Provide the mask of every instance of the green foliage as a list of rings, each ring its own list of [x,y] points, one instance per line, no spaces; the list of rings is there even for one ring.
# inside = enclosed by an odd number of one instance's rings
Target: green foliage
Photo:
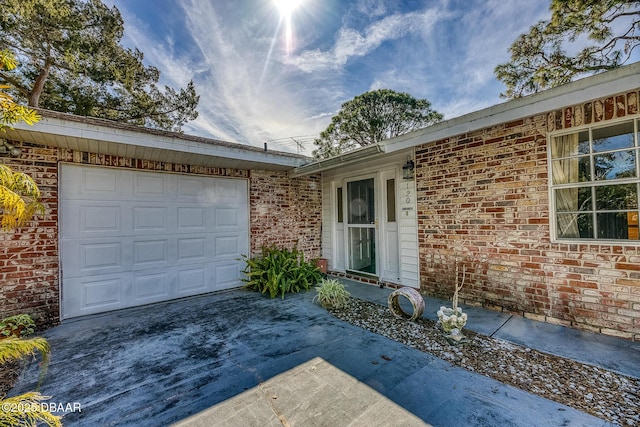
[[[317,299],[322,306],[326,308],[332,308],[341,309],[347,306],[350,298],[350,294],[344,287],[342,283],[335,279],[323,279],[320,285],[315,288],[318,293],[314,298],[314,302]]]
[[[385,139],[395,137],[438,122],[443,119],[443,115],[431,109],[431,103],[425,99],[417,99],[406,93],[400,93],[387,89],[373,90],[357,96],[353,100],[345,102],[337,115],[333,117],[331,123],[313,143],[318,147],[313,153],[315,158],[326,158],[361,147],[377,143]]]
[[[8,361],[21,359],[25,357],[30,356],[38,352],[42,355],[43,361],[43,369],[48,364],[49,346],[48,342],[43,338],[37,337],[26,339],[13,337],[11,336],[6,338],[2,337],[0,340],[0,363],[4,363]]]
[[[35,324],[29,315],[23,314],[6,318],[0,321],[0,364],[30,356],[38,352],[42,354],[42,369],[39,379],[43,378],[49,358],[50,347],[47,341],[40,337],[25,339],[21,337],[33,332]],[[10,397],[0,396],[0,426],[35,426],[41,423],[51,426],[62,426],[60,418],[50,413],[39,402],[50,398],[37,392],[29,392],[21,395]]]
[[[8,317],[0,321],[0,338],[12,336],[18,338],[25,337],[34,333],[35,329],[35,324],[31,316],[24,314],[17,315]]]
[[[495,70],[497,79],[505,83],[508,89],[501,96],[508,98],[515,98],[569,82],[579,77],[616,68],[628,61],[633,51],[640,43],[640,1],[606,0],[552,0],[550,8],[553,17],[548,21],[541,21],[531,27],[528,33],[520,35],[510,48],[511,62],[498,65]]]
[[[243,279],[246,287],[267,294],[272,298],[280,294],[283,299],[286,293],[297,292],[308,289],[320,280],[321,274],[315,264],[304,260],[304,254],[296,248],[292,249],[264,246],[262,250],[262,255],[252,258],[242,255],[246,262],[244,272],[247,277]]]
[[[0,131],[5,131],[5,127],[21,121],[31,125],[40,120],[40,116],[33,110],[22,105],[18,105],[10,94],[5,91],[12,88],[8,85],[0,85]],[[17,67],[17,63],[13,54],[5,49],[0,51],[0,72],[5,72],[13,70]]]
[[[26,100],[29,106],[123,122],[166,130],[179,131],[184,123],[197,117],[196,107],[199,100],[192,82],[178,91],[166,86],[163,90],[157,86],[161,74],[157,68],[143,65],[143,53],[136,49],[126,49],[120,45],[124,30],[123,20],[116,6],[109,8],[99,0],[3,0],[0,21],[0,46],[5,46],[16,55],[19,63],[15,75],[0,71],[0,81],[12,85],[14,97]]]
[[[41,403],[51,397],[44,396],[36,392],[29,392],[22,395],[0,399],[0,426],[36,426],[42,423],[51,427],[62,427],[61,417],[54,415],[47,411]]]
[[[34,180],[29,176],[23,173],[14,171],[6,165],[0,164],[0,226],[3,230],[7,231],[23,225],[27,222],[37,213],[44,213],[45,209],[40,200],[40,192]]]

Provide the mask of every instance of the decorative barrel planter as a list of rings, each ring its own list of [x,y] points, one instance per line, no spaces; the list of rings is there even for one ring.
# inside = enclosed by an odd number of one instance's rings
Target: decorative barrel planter
[[[415,320],[422,316],[425,306],[424,300],[420,293],[416,289],[408,287],[403,287],[392,292],[388,298],[388,305],[390,310],[394,315],[411,320]],[[413,307],[413,313],[411,314],[405,312],[400,306],[398,299],[401,296],[409,300]]]

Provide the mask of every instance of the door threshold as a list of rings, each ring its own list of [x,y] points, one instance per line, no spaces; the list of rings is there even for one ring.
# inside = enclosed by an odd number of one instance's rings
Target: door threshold
[[[379,276],[374,274],[359,271],[351,270],[346,270],[347,273],[352,275],[375,280],[379,280]]]

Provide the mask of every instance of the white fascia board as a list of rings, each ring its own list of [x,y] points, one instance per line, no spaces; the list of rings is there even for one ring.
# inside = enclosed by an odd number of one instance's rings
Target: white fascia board
[[[388,153],[440,140],[509,122],[612,95],[630,90],[637,90],[640,86],[640,63],[635,63],[608,72],[585,78],[535,94],[513,100],[435,124],[429,127],[396,137],[382,142]]]
[[[268,151],[263,151],[254,147],[244,147],[240,144],[228,143],[196,141],[176,136],[167,136],[132,130],[67,120],[43,115],[40,121],[33,125],[29,125],[21,122],[11,126],[17,130],[21,130],[65,138],[120,144],[137,147],[150,148],[225,158],[256,163],[265,163],[294,168],[308,163],[309,159],[293,155],[289,156],[283,153]]]
[[[319,160],[308,163],[296,168],[289,173],[289,176],[293,178],[329,170],[339,166],[342,167],[373,158],[384,154],[384,147],[379,144],[374,144],[363,147],[325,159]]]

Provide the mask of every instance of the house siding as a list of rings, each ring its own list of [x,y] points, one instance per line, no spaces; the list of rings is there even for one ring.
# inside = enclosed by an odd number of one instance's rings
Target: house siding
[[[416,176],[421,290],[432,296],[450,298],[453,292],[456,261],[466,267],[466,281],[460,297],[466,303],[523,315],[534,319],[636,340],[640,339],[640,248],[637,243],[607,244],[588,242],[581,244],[552,243],[550,229],[547,144],[548,133],[626,117],[638,117],[638,94],[637,90],[537,115],[416,147]]]
[[[401,282],[403,286],[419,287],[419,268],[417,228],[416,191],[415,181],[409,180],[400,182],[398,198],[399,211],[398,214],[399,236],[400,268]]]
[[[249,180],[250,208],[251,252],[257,252],[262,245],[273,244],[287,246],[297,245],[309,257],[318,257],[320,253],[320,231],[321,193],[319,176],[306,177],[289,180],[286,172],[256,171],[168,163],[105,155],[44,146],[25,141],[10,141],[23,150],[19,158],[3,157],[1,161],[16,171],[27,173],[34,178],[41,191],[46,213],[38,216],[27,225],[18,229],[0,233],[0,318],[23,313],[31,314],[40,326],[50,326],[59,322],[60,300],[59,266],[58,163],[63,162],[151,171],[239,178]]]

